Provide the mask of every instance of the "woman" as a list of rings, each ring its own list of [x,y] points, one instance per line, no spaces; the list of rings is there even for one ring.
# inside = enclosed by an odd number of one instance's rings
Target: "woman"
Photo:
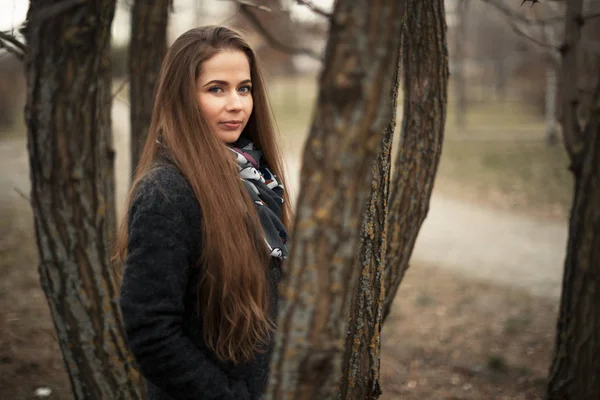
[[[117,243],[117,254],[125,264],[121,288],[120,303],[129,346],[147,383],[149,399],[230,400],[258,399],[266,389],[270,351],[273,344],[278,282],[281,276],[281,262],[286,257],[287,223],[289,216],[287,197],[284,193],[282,163],[275,136],[262,77],[253,51],[241,36],[228,28],[212,26],[190,30],[177,39],[166,54],[159,77],[150,129],[135,176],[128,202],[128,212],[121,226]]]

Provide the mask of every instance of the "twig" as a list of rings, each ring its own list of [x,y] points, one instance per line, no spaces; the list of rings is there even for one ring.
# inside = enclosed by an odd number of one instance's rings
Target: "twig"
[[[18,40],[15,36],[10,34],[6,32],[1,32],[0,30],[0,38],[1,40],[9,43],[23,53],[25,53],[26,49],[26,45]]]
[[[9,53],[15,56],[19,60],[23,61],[25,55],[26,49],[25,44],[19,41],[16,37],[9,33],[0,31],[0,49],[5,49]]]
[[[261,11],[270,12],[272,12],[271,8],[270,8],[266,6],[256,4],[248,1],[242,0],[224,0],[227,1],[233,1],[241,6],[246,6],[251,8],[255,8]]]
[[[6,43],[1,40],[0,41],[0,49],[5,49],[8,54],[11,54],[15,56],[18,60],[23,61],[24,57],[24,53],[12,47],[7,45]]]
[[[525,32],[516,25],[515,22],[508,18],[507,21],[515,33],[520,36],[534,43],[539,46],[552,51],[555,52],[559,51],[559,47],[545,42],[535,38]]]
[[[18,195],[19,195],[23,198],[29,203],[31,203],[31,199],[17,188],[18,187],[14,187],[14,189]]]
[[[123,81],[117,89],[113,94],[112,96],[112,100],[114,100],[117,95],[122,91],[129,82],[130,80],[130,76],[128,75]]]
[[[321,8],[313,4],[312,1],[308,0],[296,0],[297,3],[304,6],[308,7],[313,12],[326,18],[331,18],[332,14],[327,12]]]
[[[512,20],[528,25],[545,25],[549,23],[555,23],[560,22],[564,20],[564,16],[556,17],[544,20],[540,19],[531,19],[526,17],[522,14],[514,11],[514,10],[507,6],[501,1],[495,0],[482,0],[493,7],[506,17]]]
[[[558,47],[535,38],[527,33],[517,25],[515,21],[517,21],[528,27],[534,25],[545,25],[541,20],[535,19],[530,19],[512,10],[501,2],[493,0],[482,0],[486,3],[492,6],[503,15],[514,32],[518,35],[546,49],[552,50],[554,52],[558,51]]]
[[[291,54],[305,54],[318,61],[322,61],[320,56],[312,50],[304,48],[295,48],[281,42],[277,39],[264,27],[248,5],[236,0],[240,6],[240,11],[244,14],[260,33],[269,43],[273,47],[283,52]]]

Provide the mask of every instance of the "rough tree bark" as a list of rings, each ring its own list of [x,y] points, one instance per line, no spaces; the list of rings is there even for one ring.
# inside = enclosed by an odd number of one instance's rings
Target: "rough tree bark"
[[[32,181],[31,198],[40,263],[40,281],[48,302],[75,399],[140,399],[137,383],[138,377],[124,341],[113,273],[108,256],[115,234],[114,178],[110,112],[111,108],[109,47],[111,26],[116,0],[96,0],[64,4],[60,8],[47,0],[31,0],[25,35],[28,46],[26,58],[27,98],[26,108],[29,160]]]
[[[362,223],[359,244],[359,260],[355,268],[358,280],[354,279],[345,348],[344,360],[342,368],[343,373],[340,388],[340,398],[344,400],[366,400],[377,399],[382,393],[380,381],[380,362],[382,310],[384,295],[384,272],[387,248],[388,203],[390,178],[392,141],[396,124],[396,112],[400,70],[396,68],[392,89],[393,93],[390,104],[391,117],[381,141],[379,153],[372,171],[371,193]],[[401,1],[406,10],[406,0]]]
[[[444,6],[443,0],[422,1],[418,0],[408,0],[407,24],[404,34],[402,68],[404,76],[404,103],[402,127],[391,190],[388,231],[388,247],[385,271],[385,299],[383,305],[383,321],[390,312],[392,302],[407,269],[418,233],[429,209],[429,203],[442,148],[447,106],[448,60]]]
[[[373,166],[385,127],[390,120],[393,76],[397,66],[404,7],[396,0],[368,1],[339,0],[335,4],[325,56],[324,68],[319,79],[320,86],[316,112],[304,154],[300,193],[297,205],[292,251],[286,266],[287,276],[281,287],[281,303],[276,346],[271,366],[271,377],[267,394],[267,399],[337,399],[346,331],[352,272],[357,258],[357,248],[361,218],[368,199]]]
[[[131,175],[137,166],[146,135],[150,125],[153,105],[154,90],[158,77],[162,61],[167,49],[167,29],[169,9],[173,0],[160,0],[149,2],[142,0],[134,0],[131,12],[131,35],[128,60],[130,85],[131,157]]]
[[[546,400],[597,400],[600,396],[600,312],[598,307],[600,303],[600,67],[597,74],[598,78],[586,125],[582,131],[577,117],[578,85],[563,84],[563,107],[562,120],[564,141],[571,159],[571,167],[575,180],[575,192],[569,222],[569,233],[554,354],[546,394]],[[567,3],[566,32],[565,43],[562,48],[563,61],[561,75],[562,83],[578,74],[577,52],[581,26],[580,21],[582,0],[574,0]]]

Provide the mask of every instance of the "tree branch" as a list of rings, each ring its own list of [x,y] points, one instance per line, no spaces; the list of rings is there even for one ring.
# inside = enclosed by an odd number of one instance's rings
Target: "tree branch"
[[[256,4],[249,1],[241,0],[225,0],[228,1],[233,1],[241,6],[246,6],[250,8],[254,8],[259,10],[262,11],[269,12],[273,11],[269,7],[261,5]]]
[[[112,95],[112,100],[114,100],[127,85],[130,81],[130,75],[128,75],[123,81],[117,89]]]
[[[511,8],[505,5],[502,1],[496,0],[481,0],[485,3],[489,4],[506,17],[513,21],[517,21],[526,25],[544,25],[550,23],[556,23],[564,20],[564,16],[562,16],[544,20],[540,19],[532,19],[528,18],[521,13],[515,11]]]
[[[9,53],[13,55],[18,59],[22,61],[26,52],[26,45],[18,40],[15,36],[7,32],[0,31],[0,49],[5,49]]]
[[[530,34],[526,32],[523,28],[519,27],[515,21],[517,21],[526,27],[529,27],[535,25],[539,25],[545,27],[547,24],[542,21],[544,20],[536,19],[531,19],[511,9],[498,0],[482,0],[493,7],[503,15],[511,28],[516,34],[541,47],[546,50],[549,50],[553,53],[557,52],[559,50],[558,46],[545,42],[534,37]],[[556,54],[550,54],[551,57],[555,58]]]
[[[322,61],[321,56],[312,50],[304,48],[295,48],[281,42],[277,39],[264,27],[256,16],[251,10],[252,7],[244,2],[236,0],[240,7],[240,11],[245,15],[258,31],[269,43],[273,47],[280,51],[290,54],[305,54],[318,61]]]
[[[299,4],[307,7],[312,11],[317,14],[329,19],[332,17],[332,14],[327,12],[321,8],[313,4],[312,1],[308,0],[297,0],[295,1]]]

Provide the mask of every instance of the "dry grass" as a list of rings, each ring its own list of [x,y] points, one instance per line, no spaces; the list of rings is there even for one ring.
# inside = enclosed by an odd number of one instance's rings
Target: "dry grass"
[[[568,157],[561,142],[552,147],[545,144],[543,119],[522,103],[508,101],[502,102],[482,102],[470,104],[466,118],[467,124],[465,128],[456,127],[454,102],[448,104],[445,139],[436,185],[437,192],[479,202],[483,202],[496,207],[543,218],[565,219],[568,213],[573,193],[573,183],[571,174],[568,170]],[[304,77],[297,81],[280,80],[271,84],[271,103],[280,128],[283,146],[287,154],[301,154],[311,121],[311,114],[316,96],[316,77]],[[398,147],[402,113],[402,94],[400,92],[394,148]]]
[[[397,295],[393,310],[383,329],[382,367],[383,399],[422,400],[459,400],[500,400],[541,399],[552,351],[558,301],[533,297],[517,290],[473,280],[446,270],[424,265],[413,265],[409,271]]]
[[[514,141],[492,140],[447,140],[444,145],[435,187],[443,193],[459,198],[484,202],[492,206],[540,217],[564,220],[568,214],[573,194],[573,178],[568,168],[568,157],[562,146],[549,147],[544,140],[518,140]]]

